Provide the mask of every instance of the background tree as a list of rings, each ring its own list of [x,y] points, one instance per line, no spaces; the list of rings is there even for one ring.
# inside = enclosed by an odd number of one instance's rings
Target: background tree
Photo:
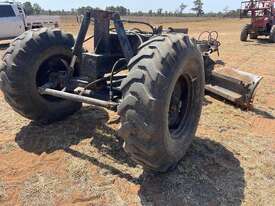
[[[226,6],[223,10],[223,17],[229,16],[228,15],[230,11],[228,6]]]
[[[163,9],[161,8],[160,7],[157,11],[157,15],[159,16],[163,15],[162,14]]]
[[[223,11],[225,14],[229,12],[229,6],[226,6],[223,10]]]
[[[197,13],[191,12],[184,12],[187,6],[183,2],[178,6],[175,11],[166,11],[161,8],[155,11],[151,10],[145,12],[141,11],[131,12],[129,9],[122,6],[110,6],[105,9],[117,12],[123,16],[131,15],[136,16],[164,16],[168,17],[168,16],[191,17],[204,15],[206,17],[232,17],[236,18],[239,17],[240,10],[230,10],[229,7],[225,7],[222,11],[216,12],[208,12],[204,14],[203,10],[203,0],[193,0],[194,4],[194,8],[191,9]],[[97,9],[99,8],[93,8],[90,6],[75,8],[68,11],[66,10],[45,10],[41,8],[39,4],[35,3],[33,5],[28,1],[22,4],[25,11],[26,15],[54,15],[77,15],[85,14],[86,10]],[[181,1],[185,2],[184,0]]]
[[[202,16],[204,13],[203,8],[203,4],[202,0],[196,0],[192,3],[194,3],[194,8],[193,6],[192,10],[195,11],[197,16]]]
[[[184,11],[187,7],[188,6],[183,3],[181,3],[179,7],[180,14],[183,14]]]
[[[83,7],[85,6],[81,7],[76,10],[78,14],[80,14],[84,15],[86,12],[87,11],[92,9],[93,8],[89,6],[85,7]]]
[[[117,12],[121,15],[124,16],[130,13],[130,10],[122,6],[115,6],[117,7],[112,6],[108,6],[107,8],[106,6],[106,10],[113,11],[113,12]]]
[[[23,5],[24,10],[26,15],[31,15],[35,12],[34,11],[32,4],[29,2],[24,2]]]
[[[42,10],[42,9],[39,4],[35,3],[33,5],[33,13],[37,15],[41,14]]]

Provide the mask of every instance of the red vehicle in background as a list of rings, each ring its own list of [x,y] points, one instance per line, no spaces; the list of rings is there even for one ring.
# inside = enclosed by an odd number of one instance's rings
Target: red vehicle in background
[[[257,39],[259,35],[260,36],[269,36],[270,42],[275,43],[275,0],[249,0],[251,1],[246,1],[242,2],[240,14],[241,19],[242,18],[251,18],[251,23],[244,26],[241,33],[241,38],[240,36],[241,41],[247,41],[249,35],[250,39]]]

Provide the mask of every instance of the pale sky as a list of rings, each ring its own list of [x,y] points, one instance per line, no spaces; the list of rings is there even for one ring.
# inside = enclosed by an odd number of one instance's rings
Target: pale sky
[[[103,9],[107,6],[113,5],[116,6],[120,5],[130,9],[132,11],[147,11],[151,9],[156,10],[159,8],[163,8],[164,11],[174,11],[178,8],[181,3],[188,5],[187,12],[192,8],[193,4],[193,0],[28,0],[33,3],[38,3],[41,7],[45,9],[58,10],[71,10],[71,8],[77,8],[83,6],[99,7]],[[213,11],[222,11],[227,5],[231,9],[236,9],[240,8],[240,0],[203,0],[204,4],[204,8],[206,12]],[[25,0],[18,0],[21,2],[25,2]]]

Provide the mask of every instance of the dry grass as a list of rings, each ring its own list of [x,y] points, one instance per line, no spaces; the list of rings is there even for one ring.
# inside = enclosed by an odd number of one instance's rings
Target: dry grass
[[[9,153],[19,147],[18,146],[15,142],[6,142],[8,143],[2,144],[0,146],[0,154],[7,154]]]
[[[48,174],[35,174],[22,183],[22,188],[20,194],[20,199],[22,203],[22,205],[29,206],[47,206],[54,205],[54,198],[56,195],[56,187],[58,183],[59,180],[55,177],[52,176]]]
[[[91,107],[85,107],[75,115],[64,121],[43,127],[34,124],[12,111],[0,95],[0,176],[4,182],[0,182],[0,205],[93,205],[97,206],[130,205],[182,206],[196,205],[269,206],[274,205],[275,199],[275,96],[275,57],[275,44],[268,44],[265,39],[243,43],[239,41],[240,27],[247,22],[235,19],[184,19],[142,18],[155,24],[163,23],[165,27],[189,27],[191,36],[197,36],[202,30],[219,30],[222,44],[221,57],[214,56],[215,60],[221,58],[229,67],[237,67],[243,70],[258,74],[264,77],[255,100],[255,108],[249,113],[218,101],[210,97],[206,97],[202,117],[197,135],[192,146],[175,171],[166,174],[155,176],[144,173],[141,167],[135,164],[122,149],[122,141],[115,134],[118,127],[116,114],[102,109]],[[76,20],[72,17],[62,20],[62,29],[76,34],[78,27]],[[91,49],[92,43],[88,42],[87,47]]]
[[[91,175],[89,170],[89,166],[88,162],[84,161],[85,160],[80,160],[76,158],[70,158],[67,162],[68,165],[67,166],[66,171],[69,176],[70,180],[75,184],[80,186],[87,185],[88,181],[89,182],[91,183],[90,179]],[[82,191],[87,188],[78,187],[78,189],[82,190]]]
[[[0,204],[2,200],[3,201],[5,199],[6,195],[6,191],[4,183],[0,180]]]

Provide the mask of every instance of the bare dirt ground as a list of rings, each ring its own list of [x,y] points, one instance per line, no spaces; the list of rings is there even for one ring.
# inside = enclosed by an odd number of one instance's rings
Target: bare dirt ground
[[[14,112],[5,102],[1,94],[0,99],[0,205],[84,205],[107,206],[141,205],[172,206],[206,205],[212,206],[221,205],[270,206],[275,205],[275,70],[275,44],[270,44],[264,39],[243,43],[239,41],[240,27],[246,22],[235,19],[228,19],[197,21],[190,19],[183,21],[177,18],[174,22],[164,23],[165,27],[189,27],[191,35],[196,37],[202,30],[219,30],[222,44],[221,58],[228,66],[236,67],[246,71],[255,73],[264,77],[255,100],[255,107],[251,112],[246,112],[227,104],[218,101],[210,97],[206,97],[203,113],[197,135],[188,153],[173,172],[156,176],[150,175],[143,172],[142,168],[131,161],[122,148],[122,141],[116,136],[116,130],[119,126],[116,114],[96,107],[85,107],[75,115],[64,121],[47,126],[38,126]],[[63,21],[63,29],[75,33],[78,27],[72,20]],[[158,18],[157,23],[163,21]],[[154,19],[148,19],[154,23]]]

